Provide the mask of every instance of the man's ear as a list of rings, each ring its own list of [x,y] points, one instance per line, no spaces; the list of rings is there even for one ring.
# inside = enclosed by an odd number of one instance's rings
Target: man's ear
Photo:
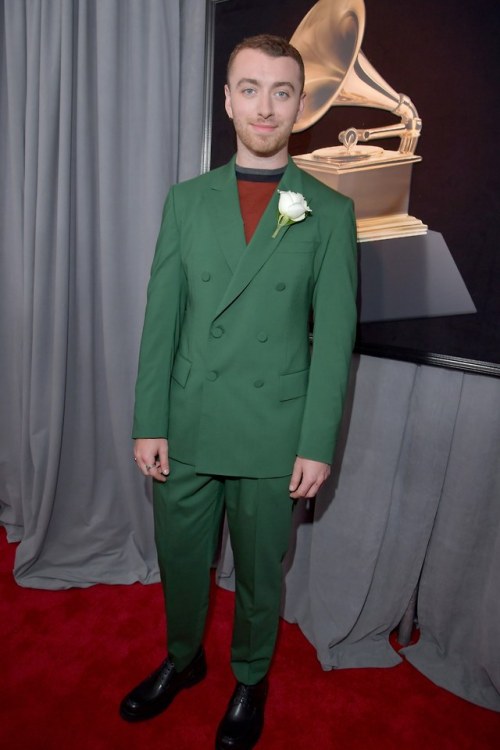
[[[295,122],[297,122],[300,118],[304,108],[305,102],[306,93],[304,90],[300,96],[298,110],[296,115]]]
[[[225,98],[225,108],[228,115],[230,119],[233,119],[233,116],[231,102],[231,97],[230,90],[228,84],[225,84],[224,88]]]

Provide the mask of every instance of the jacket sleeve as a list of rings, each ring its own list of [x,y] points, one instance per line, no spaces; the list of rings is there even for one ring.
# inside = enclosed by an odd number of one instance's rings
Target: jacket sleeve
[[[326,246],[316,278],[313,296],[313,307],[314,319],[312,353],[307,393],[297,454],[302,457],[327,463],[331,462],[340,425],[349,374],[350,362],[356,334],[357,313],[356,300],[357,278],[357,249],[356,228],[353,202],[346,199],[340,210],[335,212],[335,220],[326,240]]]
[[[186,292],[186,281],[181,260],[181,244],[179,224],[175,204],[175,188],[172,187],[166,200],[148,286],[146,310],[140,349],[138,371],[135,393],[135,403],[133,429],[132,437],[168,437],[168,413],[170,377],[179,338],[179,333],[185,308]]]

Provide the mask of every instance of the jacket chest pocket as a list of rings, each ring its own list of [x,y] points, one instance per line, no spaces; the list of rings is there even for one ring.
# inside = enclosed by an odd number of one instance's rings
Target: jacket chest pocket
[[[314,274],[315,253],[318,243],[303,241],[297,241],[285,244],[283,242],[273,255],[272,262],[275,273],[279,276],[279,280],[288,283],[298,284],[301,287],[310,282]]]

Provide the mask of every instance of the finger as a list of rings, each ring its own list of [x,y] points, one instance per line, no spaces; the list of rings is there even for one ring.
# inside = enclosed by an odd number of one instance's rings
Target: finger
[[[295,463],[290,481],[289,488],[290,493],[296,492],[300,484],[302,477],[302,471],[301,467],[297,461]]]
[[[316,497],[320,487],[320,483],[318,482],[314,482],[307,490],[304,495],[303,494],[304,499],[311,499],[315,497]]]
[[[155,480],[163,483],[166,482],[167,478],[162,472],[160,463],[159,462],[148,472],[148,476],[151,476]]]
[[[168,476],[170,472],[168,456],[168,448],[166,443],[161,445],[160,444],[159,455],[159,470],[164,477]]]
[[[305,499],[312,499],[316,496],[326,480],[329,474],[312,479],[308,482],[301,483],[305,486],[298,488],[303,492],[302,497]]]
[[[155,468],[157,463],[155,457],[151,451],[148,452],[144,451],[137,454],[137,465],[145,476],[149,476]]]
[[[303,475],[302,480],[294,493],[290,493],[293,499],[310,499],[316,496],[322,483],[322,480],[314,476],[313,477]]]
[[[308,488],[308,484],[306,484],[303,476],[302,479],[294,491],[289,493],[292,499],[300,499],[304,497],[306,492]]]
[[[308,497],[309,485],[302,482],[300,484],[294,492],[290,493],[290,497],[293,499],[303,499]]]

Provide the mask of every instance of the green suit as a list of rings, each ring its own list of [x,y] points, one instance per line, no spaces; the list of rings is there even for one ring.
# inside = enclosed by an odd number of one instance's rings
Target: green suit
[[[172,631],[169,599],[183,599],[173,582],[165,582],[171,569],[179,573],[179,555],[193,556],[188,585],[196,590],[194,567],[206,564],[216,542],[216,529],[222,510],[224,492],[218,487],[208,534],[200,529],[191,540],[186,514],[163,511],[171,495],[179,504],[183,492],[197,493],[200,477],[256,479],[281,478],[284,503],[277,518],[264,519],[259,523],[282,528],[275,533],[283,539],[289,529],[290,504],[286,487],[296,455],[330,464],[341,417],[356,324],[356,236],[352,202],[297,168],[291,158],[278,188],[303,194],[313,212],[302,221],[286,226],[272,239],[277,220],[278,194],[273,197],[247,246],[239,206],[234,160],[223,167],[172,188],[167,199],[150,279],[136,390],[134,437],[168,437],[169,455],[176,467],[165,486],[155,483],[156,538],[166,594],[170,636]],[[196,485],[181,480],[185,490],[177,492],[175,476],[187,465]],[[314,343],[311,351],[308,333],[311,306],[314,314]],[[206,537],[211,541],[198,559],[192,550]],[[174,553],[168,550],[181,538],[185,546]],[[260,670],[245,672],[246,681],[254,681]],[[182,667],[194,643],[177,659]],[[279,561],[285,552],[281,541],[277,545]],[[207,598],[205,583],[197,598]],[[243,603],[240,619],[249,616]],[[280,595],[275,581],[272,596]],[[257,577],[269,577],[264,569]],[[239,525],[231,537],[240,535]]]

